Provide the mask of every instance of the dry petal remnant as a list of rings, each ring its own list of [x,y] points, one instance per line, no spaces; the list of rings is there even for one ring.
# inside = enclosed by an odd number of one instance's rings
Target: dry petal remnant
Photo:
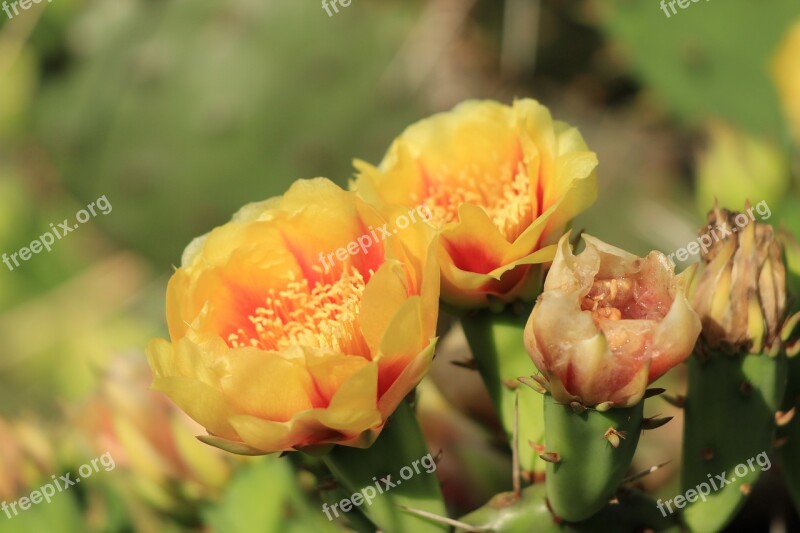
[[[270,289],[262,307],[258,307],[246,318],[252,326],[246,329],[242,328],[228,336],[227,341],[232,348],[251,346],[268,351],[278,351],[289,346],[300,345],[315,348],[327,348],[340,353],[369,356],[369,350],[362,336],[359,320],[359,312],[366,283],[361,273],[352,266],[349,271],[345,269],[338,280],[331,281],[319,280],[311,288],[307,279],[289,281],[283,290]]]

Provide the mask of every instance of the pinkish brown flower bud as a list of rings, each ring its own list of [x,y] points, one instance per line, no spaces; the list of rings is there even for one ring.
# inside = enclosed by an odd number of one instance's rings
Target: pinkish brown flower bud
[[[630,407],[641,400],[648,384],[689,357],[700,331],[700,321],[686,299],[685,288],[688,271],[676,277],[667,258],[660,252],[652,252],[645,258],[640,258],[585,234],[586,249],[576,257],[571,251],[568,233],[559,240],[558,250],[541,294],[528,321],[525,332],[526,346],[535,364],[548,380],[553,398],[562,404],[577,401],[588,407],[612,402],[614,407]]]

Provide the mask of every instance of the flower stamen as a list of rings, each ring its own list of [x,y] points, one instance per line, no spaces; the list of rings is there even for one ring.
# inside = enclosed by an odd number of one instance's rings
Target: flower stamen
[[[349,271],[344,270],[338,280],[318,280],[312,288],[307,279],[297,280],[291,279],[282,290],[269,289],[264,305],[255,309],[247,318],[252,327],[239,329],[228,336],[227,341],[232,348],[251,346],[269,351],[278,351],[291,345],[300,345],[315,348],[327,348],[340,353],[368,356],[369,350],[362,336],[359,321],[359,309],[366,284],[362,274],[352,266]]]
[[[518,160],[504,162],[499,160],[490,167],[497,170],[489,171],[477,164],[457,170],[444,166],[435,173],[428,173],[428,188],[426,198],[417,200],[423,202],[430,208],[433,220],[441,226],[458,221],[458,208],[465,203],[480,206],[508,241],[512,242],[532,223],[533,215],[531,200],[531,180],[524,164]]]

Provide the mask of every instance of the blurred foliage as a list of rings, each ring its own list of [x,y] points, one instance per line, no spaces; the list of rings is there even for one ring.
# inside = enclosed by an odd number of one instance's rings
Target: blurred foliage
[[[36,88],[38,63],[36,55],[31,49],[25,49],[8,69],[0,86],[0,140],[10,139],[19,134],[23,129],[26,118],[26,112],[32,104]],[[8,53],[9,45],[0,45],[0,51]]]
[[[259,461],[236,477],[228,487],[224,498],[217,504],[206,511],[207,524],[215,531],[230,533],[248,533],[254,531],[280,531],[300,533],[310,531],[325,533],[340,531],[325,518],[321,506],[309,503],[296,480],[296,475],[287,460],[271,457]]]
[[[381,84],[382,77],[410,23],[412,12],[394,7],[392,16],[372,4],[332,20],[320,15],[320,6],[297,2],[266,2],[255,0],[164,2],[105,0],[94,3],[76,22],[72,42],[75,66],[49,83],[37,105],[37,131],[55,159],[69,189],[80,198],[94,198],[104,193],[120,207],[105,228],[117,239],[162,264],[177,263],[183,246],[196,236],[227,220],[241,204],[281,194],[294,179],[325,175],[343,184],[350,175],[350,159],[356,155],[378,156],[392,135],[417,115],[410,97]]]
[[[749,200],[753,204],[763,201],[769,206],[777,208],[783,200],[790,184],[788,159],[784,153],[772,144],[720,123],[712,123],[709,128],[708,148],[697,158],[697,203],[701,214],[705,215],[716,199],[721,205],[739,209]],[[758,176],[758,180],[753,180],[752,176]]]
[[[84,431],[89,447],[99,455],[110,453],[124,472],[119,475],[120,492],[128,499],[141,499],[151,508],[181,523],[198,525],[197,504],[217,498],[230,478],[235,467],[245,465],[247,460],[204,445],[195,439],[194,435],[202,433],[202,429],[161,394],[145,390],[152,380],[150,369],[140,354],[115,357],[102,379],[98,392],[70,415],[73,423]]]
[[[754,133],[778,136],[784,127],[777,100],[776,91],[769,72],[769,62],[782,36],[800,9],[795,0],[764,0],[757,5],[747,0],[691,3],[668,18],[657,2],[637,2],[629,0],[614,0],[609,2],[595,2],[597,8],[603,11],[603,24],[612,39],[619,41],[634,70],[670,109],[690,124],[698,124],[708,117],[725,118]]]

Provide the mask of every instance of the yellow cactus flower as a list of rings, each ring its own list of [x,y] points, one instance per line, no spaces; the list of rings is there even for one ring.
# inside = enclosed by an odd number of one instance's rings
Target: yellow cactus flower
[[[525,330],[525,342],[532,359],[547,381],[554,399],[560,403],[578,402],[589,407],[610,402],[616,407],[629,407],[638,403],[644,395],[647,385],[687,358],[691,353],[701,329],[700,320],[689,304],[685,292],[694,268],[676,276],[667,258],[661,252],[651,252],[646,258],[639,258],[588,235],[583,235],[587,248],[575,257],[570,247],[567,234],[559,241],[557,254],[545,282],[544,290],[534,308]]]
[[[773,62],[773,75],[783,107],[796,143],[800,144],[800,20],[792,25],[779,48]]]
[[[382,163],[377,167],[357,160],[358,177],[353,185],[363,197],[379,205],[427,206],[432,214],[430,223],[441,231],[437,251],[442,277],[442,297],[448,303],[463,307],[484,307],[494,299],[507,302],[520,298],[532,300],[539,283],[532,266],[553,260],[554,248],[547,246],[556,243],[569,221],[593,202],[596,196],[596,155],[588,149],[579,132],[565,123],[554,121],[546,108],[535,101],[524,98],[509,106],[489,101],[467,101],[449,112],[436,115],[411,126],[393,143]]]
[[[370,445],[391,413],[426,373],[433,355],[439,296],[438,266],[432,252],[430,231],[425,224],[415,224],[398,232],[388,231],[388,223],[374,208],[324,178],[297,181],[284,196],[245,206],[229,223],[190,243],[167,288],[167,318],[172,341],[154,340],[148,345],[148,355],[155,374],[154,388],[165,393],[210,433],[203,441],[234,452],[257,454],[334,444],[361,447]]]

